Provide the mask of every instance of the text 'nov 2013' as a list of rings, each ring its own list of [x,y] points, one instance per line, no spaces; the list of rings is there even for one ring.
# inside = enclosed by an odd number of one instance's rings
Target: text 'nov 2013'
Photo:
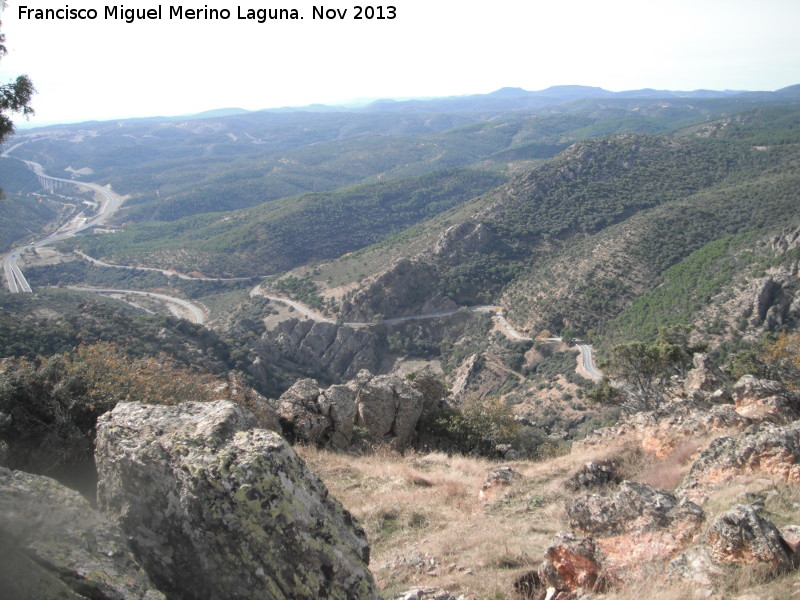
[[[101,9],[65,6],[61,8],[38,8],[34,6],[20,5],[18,9],[18,20],[45,21],[100,20],[125,22],[129,24],[144,21],[170,20],[191,21],[236,20],[264,23],[275,20],[303,20],[306,16],[313,20],[360,20],[369,21],[392,20],[398,17],[396,6],[380,5],[356,5],[343,8],[324,5],[313,5],[309,10],[293,8],[252,8],[241,6],[232,9],[210,7],[206,4],[201,8],[188,8],[181,5],[159,5],[148,8],[131,8],[124,5],[105,6]]]

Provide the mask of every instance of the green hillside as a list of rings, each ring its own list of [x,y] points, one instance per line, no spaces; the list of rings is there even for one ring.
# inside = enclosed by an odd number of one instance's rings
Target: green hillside
[[[417,177],[362,185],[330,192],[309,194],[293,197],[235,212],[206,214],[167,222],[156,222],[133,226],[113,236],[84,237],[74,243],[91,255],[125,263],[139,263],[183,270],[202,270],[205,274],[245,275],[269,274],[285,270],[310,262],[333,258],[369,245],[501,184],[505,178],[493,172],[469,170],[445,170]]]

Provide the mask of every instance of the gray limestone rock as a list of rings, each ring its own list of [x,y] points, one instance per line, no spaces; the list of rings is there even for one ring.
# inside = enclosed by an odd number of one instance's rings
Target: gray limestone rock
[[[371,377],[369,373],[362,371],[357,379],[348,385],[356,394],[355,400],[358,410],[356,424],[367,429],[373,438],[389,441],[398,447],[406,447],[413,439],[417,424],[425,406],[423,394],[398,377],[390,375],[382,375]]]
[[[93,599],[100,600],[164,600],[164,595],[156,589],[134,556],[121,529],[91,507],[88,501],[76,492],[47,477],[0,468],[0,591],[2,597],[17,600]]]
[[[339,449],[345,449],[352,443],[354,427],[358,426],[364,429],[372,439],[390,443],[400,448],[408,447],[414,440],[418,424],[423,414],[431,412],[441,398],[442,388],[420,376],[420,382],[413,383],[391,375],[375,376],[363,369],[355,379],[344,385],[335,385],[323,390],[315,380],[305,379],[297,382],[281,396],[278,402],[278,411],[286,434],[291,440]]]
[[[369,548],[363,531],[278,434],[257,427],[256,417],[235,404],[223,401],[210,403],[187,403],[170,407],[123,403],[99,420],[96,455],[99,475],[98,499],[100,506],[117,520],[131,539],[134,552],[158,586],[174,599],[228,598],[311,599],[377,598],[374,581],[368,569]]]

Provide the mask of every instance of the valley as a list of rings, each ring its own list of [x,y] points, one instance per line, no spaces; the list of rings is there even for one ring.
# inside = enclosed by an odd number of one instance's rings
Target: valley
[[[562,86],[535,93],[511,88],[477,96],[384,102],[349,109],[329,107],[83,123],[21,131],[0,156],[5,287],[0,302],[0,480],[8,469],[53,477],[139,533],[149,510],[162,522],[167,540],[135,543],[132,551],[150,578],[123,583],[170,597],[202,597],[202,586],[270,585],[271,597],[343,597],[376,598],[507,599],[691,597],[696,586],[712,598],[774,598],[798,584],[797,419],[800,415],[800,86],[764,93],[635,91],[616,93],[580,86]],[[284,522],[310,570],[296,573],[255,557],[294,552],[257,532],[261,510]],[[204,529],[215,520],[246,533],[239,581],[226,580],[228,544]],[[189,540],[219,576],[175,574],[159,552],[188,548]],[[189,504],[202,496],[209,522],[158,505],[165,493],[136,494],[138,476]],[[775,532],[770,552],[718,542],[735,526]],[[149,442],[141,447],[128,437],[135,420]],[[286,474],[284,483],[270,488],[272,462]],[[328,554],[347,556],[340,571]]]

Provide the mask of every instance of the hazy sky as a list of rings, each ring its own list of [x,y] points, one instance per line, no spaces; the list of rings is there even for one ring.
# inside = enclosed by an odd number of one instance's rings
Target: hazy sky
[[[800,82],[800,0],[671,0],[664,2],[634,0],[392,0],[381,7],[396,6],[393,20],[354,20],[358,0],[277,0],[270,2],[209,0],[197,3],[135,1],[119,4],[94,1],[9,0],[1,21],[9,53],[0,63],[0,81],[27,72],[37,88],[34,124],[138,116],[177,115],[224,107],[261,108],[335,102],[357,98],[432,96],[486,93],[507,85],[533,90],[564,84],[593,85],[616,91],[641,88],[773,90]],[[95,20],[39,20],[19,18],[20,6],[36,9],[96,9]],[[105,6],[162,10],[161,20],[138,20],[132,23],[104,18]],[[230,10],[229,20],[170,20],[170,7],[202,8]],[[267,8],[296,8],[304,20],[242,20],[237,13]],[[312,20],[313,6],[347,11],[344,20]]]

